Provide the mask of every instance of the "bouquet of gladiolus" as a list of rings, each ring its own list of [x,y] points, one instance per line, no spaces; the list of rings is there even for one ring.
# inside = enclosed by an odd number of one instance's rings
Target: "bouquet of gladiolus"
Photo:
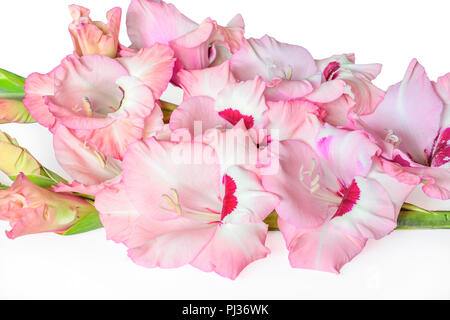
[[[47,74],[33,73],[25,79],[3,69],[0,74],[0,122],[39,123],[52,133],[56,159],[71,179],[66,180],[41,164],[12,137],[0,132],[0,169],[10,177],[13,185],[0,187],[0,219],[10,222],[9,238],[45,232],[73,235],[104,227],[108,239],[127,246],[129,256],[136,264],[147,267],[175,268],[189,264],[204,271],[235,279],[247,265],[268,255],[270,251],[265,244],[268,230],[280,230],[284,236],[291,266],[337,273],[362,250],[368,240],[382,238],[396,229],[450,228],[450,212],[431,212],[406,201],[416,187],[428,197],[441,202],[450,198],[450,73],[432,82],[416,59],[411,62],[402,81],[393,85],[385,92],[370,82],[381,72],[381,64],[356,64],[354,54],[336,55],[316,61],[304,47],[279,42],[268,35],[260,39],[244,38],[244,20],[238,15],[225,27],[208,17],[200,24],[187,18],[172,5],[161,1],[132,0],[127,13],[127,29],[132,45],[127,47],[118,42],[122,10],[118,7],[107,12],[107,23],[91,21],[89,9],[75,5],[69,6],[73,21],[69,27],[75,50]],[[179,106],[160,99],[170,83],[184,91],[183,101]]]

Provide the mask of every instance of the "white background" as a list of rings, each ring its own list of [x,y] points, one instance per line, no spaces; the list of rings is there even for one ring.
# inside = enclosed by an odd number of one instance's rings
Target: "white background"
[[[267,259],[251,264],[235,282],[211,274],[207,274],[188,266],[177,270],[150,270],[136,266],[127,258],[125,248],[105,240],[104,230],[73,237],[62,237],[51,234],[29,236],[10,242],[2,232],[8,228],[7,223],[0,223],[0,298],[144,299],[328,299],[335,298],[352,299],[450,298],[450,231],[397,231],[380,241],[370,241],[363,253],[343,269],[340,276],[290,268],[281,234],[272,232],[267,240],[272,253]],[[416,57],[427,69],[432,80],[450,71],[449,0],[407,1],[316,0],[312,1],[263,0],[255,1],[230,0],[224,1],[198,0],[173,0],[175,5],[190,18],[200,22],[209,15],[223,25],[237,13],[243,14],[247,24],[247,37],[260,37],[267,33],[283,41],[302,45],[308,49],[315,58],[324,58],[333,54],[355,52],[359,63],[380,62],[385,69],[375,83],[384,89],[401,79],[411,58]],[[71,20],[67,8],[71,1],[63,0],[0,1],[0,67],[25,76],[35,71],[45,73],[55,67],[64,56],[71,53],[72,46],[67,27]],[[0,125],[0,129],[12,134],[45,165],[63,174],[53,157],[50,133],[37,125]],[[79,0],[78,4],[91,8],[94,20],[104,20],[106,11],[114,6],[122,7],[124,12],[121,42],[128,45],[124,21],[129,0]],[[169,92],[165,97],[176,102],[181,96],[175,92]]]

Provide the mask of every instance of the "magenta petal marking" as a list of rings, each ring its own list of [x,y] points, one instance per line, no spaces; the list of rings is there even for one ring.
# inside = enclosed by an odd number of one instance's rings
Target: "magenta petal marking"
[[[355,179],[353,181],[349,188],[344,192],[344,196],[342,201],[337,210],[336,213],[333,218],[337,217],[341,217],[352,210],[354,206],[360,198],[360,189],[357,184]]]
[[[447,163],[450,159],[450,147],[449,143],[450,137],[450,128],[447,128],[442,134],[438,143],[435,149],[431,165],[433,167],[440,167]]]
[[[329,63],[323,72],[324,78],[325,76],[326,81],[335,80],[339,75],[339,73],[337,72],[340,68],[341,66],[339,62],[334,61],[330,63]]]
[[[251,129],[254,125],[254,120],[253,116],[249,116],[241,114],[240,110],[236,110],[229,108],[219,112],[219,115],[224,119],[231,123],[232,125],[236,125],[239,121],[243,119],[247,129]]]
[[[238,204],[238,201],[235,195],[237,188],[235,181],[230,176],[226,175],[225,175],[223,179],[223,183],[225,187],[225,195],[223,200],[223,204],[221,216],[221,221],[235,210]]]

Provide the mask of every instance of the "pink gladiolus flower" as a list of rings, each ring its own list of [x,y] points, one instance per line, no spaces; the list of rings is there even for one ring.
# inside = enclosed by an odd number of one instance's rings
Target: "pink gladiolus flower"
[[[114,59],[101,55],[69,56],[63,60],[61,64],[47,75],[34,73],[27,78],[25,89],[26,93],[24,104],[39,123],[49,128],[55,135],[56,154],[61,165],[79,181],[86,184],[104,182],[106,178],[115,177],[118,171],[114,159],[121,160],[129,144],[151,135],[162,126],[162,113],[159,107],[155,107],[155,99],[159,98],[171,79],[174,62],[173,53],[170,48],[157,44],[152,47],[141,50],[133,56]],[[113,175],[108,168],[114,168]]]
[[[450,158],[450,150],[448,143],[450,136],[450,119],[449,115],[450,75],[442,76],[435,85],[427,77],[425,69],[414,59],[410,64],[403,81],[390,87],[385,98],[373,114],[362,117],[362,126],[369,130],[383,142],[386,158],[393,160],[396,164],[389,167],[390,172],[401,181],[408,181],[416,184],[421,182],[410,178],[412,174],[421,178],[423,185],[422,189],[430,197],[445,200],[450,199],[450,171],[448,165]],[[398,175],[397,170],[406,171],[410,175]],[[404,168],[395,169],[395,166]]]
[[[241,81],[251,80],[259,75],[267,84],[268,88],[265,93],[267,98],[274,101],[296,99],[303,97],[312,92],[320,83],[320,75],[314,60],[310,53],[303,47],[281,43],[267,35],[260,39],[250,39],[245,42],[240,51],[233,55],[231,62],[231,68],[234,76]]]
[[[73,21],[69,27],[70,35],[71,33],[76,55],[81,56],[91,54],[105,55],[114,59],[117,55],[119,44],[119,37],[121,17],[122,12],[120,8],[114,8],[107,12],[107,18],[108,22],[107,24],[97,21],[92,21],[89,16],[90,12],[89,9],[76,5],[69,6]]]
[[[368,239],[380,239],[395,229],[398,215],[404,201],[414,187],[401,183],[384,173],[379,156],[381,151],[365,132],[336,129],[327,125],[320,131],[315,145],[311,146],[304,142],[296,140],[289,140],[281,142],[278,158],[280,169],[279,174],[262,176],[265,189],[280,196],[281,201],[276,210],[280,217],[279,224],[290,252],[290,262],[293,267],[313,269],[337,273],[344,264],[348,262],[361,251]]]
[[[162,1],[142,0],[132,0],[127,15],[127,24],[128,34],[132,42],[132,49],[140,49],[149,47],[157,43],[168,45],[174,50],[177,61],[176,70],[183,69],[201,69],[220,64],[231,57],[240,47],[244,39],[244,23],[242,17],[238,15],[225,27],[219,26],[216,22],[209,18],[205,20],[199,25],[186,17],[177,10],[175,6]]]
[[[355,57],[352,53],[347,55],[340,55],[317,61],[318,67],[322,73],[322,85],[304,99],[316,103],[327,112],[326,122],[336,126],[346,126],[350,121],[353,115],[365,115],[373,113],[384,97],[384,92],[380,89],[373,85],[371,81],[375,79],[381,71],[382,66],[379,64],[355,64]]]
[[[10,189],[6,190],[0,191],[0,219],[9,221],[13,229],[6,232],[7,236],[12,239],[25,235],[48,232],[64,232],[85,216],[95,211],[95,209],[88,201],[68,194],[56,193],[39,187],[29,180],[24,174],[20,174],[16,179]]]
[[[125,157],[123,182],[105,189],[97,196],[96,206],[99,210],[109,238],[119,242],[124,242],[129,248],[129,255],[137,264],[147,267],[175,268],[188,264],[208,272],[213,271],[224,277],[235,279],[244,268],[251,262],[265,257],[270,252],[264,245],[268,227],[262,222],[272,211],[278,202],[278,197],[265,191],[256,175],[237,166],[229,167],[223,175],[220,164],[212,148],[200,143],[190,143],[159,142],[152,138],[132,145]]]

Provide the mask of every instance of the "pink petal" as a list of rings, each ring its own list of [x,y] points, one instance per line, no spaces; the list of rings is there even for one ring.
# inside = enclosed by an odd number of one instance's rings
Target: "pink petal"
[[[217,227],[213,225],[209,225],[184,218],[179,218],[168,221],[160,221],[144,215],[136,223],[133,237],[138,237],[142,244],[138,246],[131,247],[128,252],[129,257],[137,264],[149,268],[153,268],[157,267],[164,268],[176,268],[191,263],[211,240],[214,236]]]
[[[279,141],[294,139],[307,141],[311,143],[315,141],[321,125],[319,118],[320,114],[320,111],[318,106],[307,101],[291,100],[293,101],[268,102],[269,108],[267,114],[269,122],[267,129],[272,139],[276,138],[274,134],[276,133]]]
[[[134,226],[134,222],[138,219],[139,213],[134,208],[126,192],[124,184],[121,182],[108,186],[96,195],[95,204],[96,209],[99,211],[101,220],[106,232],[108,240],[112,240],[118,243],[127,243],[132,234]]]
[[[192,138],[202,134],[211,129],[221,128],[229,126],[227,121],[220,117],[214,107],[216,102],[211,98],[204,96],[197,96],[186,100],[172,113],[170,120],[170,127],[172,131],[183,128],[188,129]]]
[[[299,99],[304,97],[311,93],[314,89],[313,84],[308,80],[286,80],[282,79],[280,80],[276,79],[270,84],[266,90],[265,95],[266,99],[272,101],[288,100]]]
[[[233,55],[231,65],[232,71],[236,78],[240,80],[251,80],[258,76],[262,77],[264,81],[270,82],[275,78],[279,78],[289,80],[303,80],[311,76],[317,72],[317,68],[314,60],[309,52],[302,47],[281,43],[268,36],[258,39],[249,39],[245,45],[243,45],[240,51]]]
[[[52,113],[49,110],[45,102],[44,96],[50,96],[54,94],[54,70],[48,74],[33,73],[26,78],[25,89],[26,94],[23,102],[28,111],[38,123],[50,129],[55,124],[56,120]]]
[[[354,109],[356,105],[355,101],[348,95],[345,94],[336,100],[324,104],[320,104],[320,106],[327,114],[324,120],[328,123],[334,126],[341,127],[350,126],[353,113]]]
[[[416,180],[412,184],[410,180],[402,181],[388,174],[385,170],[384,163],[388,161],[379,158],[375,161],[374,166],[367,177],[378,182],[388,193],[391,201],[394,206],[396,215],[394,220],[397,220],[398,215],[403,205],[411,193],[415,188],[420,181],[421,180]]]
[[[262,178],[263,185],[266,190],[279,196],[281,201],[276,210],[280,217],[289,223],[304,228],[314,228],[319,226],[328,218],[329,212],[328,203],[324,201],[312,196],[311,190],[313,187],[313,182],[316,177],[324,177],[322,169],[318,163],[319,157],[308,145],[303,142],[295,140],[288,140],[280,143],[280,148],[278,157],[279,161],[279,170],[276,174],[268,175],[264,175]],[[301,179],[302,172],[307,170],[311,173],[303,175],[303,182]]]
[[[340,97],[345,93],[348,86],[345,81],[341,80],[332,80],[324,83],[310,94],[305,97],[306,100],[317,103],[326,103],[331,102],[336,100]]]
[[[334,273],[338,274],[343,266],[350,261],[361,252],[365,245],[367,240],[353,236],[338,229],[331,224],[326,224],[318,229],[305,229],[297,228],[289,224],[280,218],[278,222],[281,230],[286,239],[290,253],[289,260],[292,267],[296,268],[309,269]]]
[[[208,67],[210,63],[209,48],[210,44],[213,42],[213,38],[216,30],[216,23],[210,19],[206,19],[198,28],[180,37],[169,42],[170,47],[174,50],[177,61],[177,70],[182,69],[202,69]]]
[[[150,115],[145,118],[144,125],[143,135],[142,138],[144,139],[150,137],[155,136],[164,129],[164,124],[163,117],[164,115],[158,103],[153,109]]]
[[[375,155],[379,155],[381,151],[377,145],[371,141],[370,137],[363,131],[349,131],[342,129],[337,129],[327,124],[321,131],[318,138],[319,141],[317,145],[320,152],[327,160],[327,164],[336,176],[343,181],[346,185],[350,185],[356,176],[360,176],[365,177],[370,171],[372,167],[372,160]]]
[[[173,51],[168,47],[160,44],[156,44],[149,48],[142,49],[133,56],[129,57],[119,58],[119,62],[127,69],[131,76],[133,76],[139,79],[152,90],[155,99],[159,99],[162,94],[166,89],[172,77],[175,60]]]
[[[172,40],[176,39],[197,28],[197,24],[186,17],[177,10],[175,6],[163,2],[148,0],[132,0],[127,13],[127,27],[128,35],[132,42],[133,48],[138,49],[146,48],[158,43],[166,45]]]
[[[56,158],[65,171],[73,178],[82,183],[88,185],[96,185],[111,179],[121,173],[120,162],[104,156],[88,145],[78,139],[66,128],[62,126],[57,126],[54,131],[54,146]]]
[[[243,18],[241,14],[237,14],[237,15],[233,17],[227,25],[228,28],[232,28],[245,29],[245,23]]]
[[[205,132],[205,134],[196,138],[196,141],[204,143],[213,148],[218,159],[222,175],[227,174],[229,168],[235,166],[240,166],[255,171],[259,163],[258,148],[251,131],[247,130],[244,121],[240,121],[236,126],[216,129],[211,129]]]
[[[354,236],[362,239],[367,238],[379,239],[391,233],[397,227],[397,219],[398,213],[395,208],[389,195],[385,188],[375,180],[357,177],[353,180],[359,192],[358,197],[355,202],[343,216],[333,218],[330,223],[339,228]],[[413,190],[409,186],[409,191]]]
[[[166,220],[170,218],[174,219],[178,214],[163,208],[164,200],[163,196],[172,194],[173,190],[177,190],[177,196],[184,207],[197,211],[202,211],[220,212],[221,208],[218,198],[220,185],[220,169],[212,149],[199,143],[187,143],[159,142],[151,138],[130,146],[123,163],[124,171],[124,181],[127,191],[134,206],[141,213],[146,213],[157,219]],[[204,159],[206,156],[212,157],[208,160]],[[141,188],[145,184],[148,188]]]
[[[196,96],[207,96],[216,99],[221,91],[228,85],[236,83],[236,81],[230,71],[230,64],[228,60],[221,65],[200,70],[182,70],[177,73],[177,83],[184,89],[184,99]]]
[[[450,73],[448,73],[438,79],[436,84],[435,85],[435,89],[442,100],[444,104],[444,108],[443,113],[441,119],[441,126],[442,128],[446,128],[450,127]]]
[[[352,111],[359,115],[368,115],[374,112],[381,102],[382,102],[385,95],[385,92],[374,85],[369,81],[362,79],[355,78],[351,79],[345,79],[346,82],[351,88],[356,104]]]
[[[266,191],[263,187],[260,180],[256,174],[250,171],[241,168],[237,166],[233,166],[227,170],[227,174],[226,177],[231,181],[234,188],[233,196],[237,204],[228,211],[226,217],[221,220],[225,223],[231,223],[235,224],[246,223],[255,223],[262,222],[267,216],[273,212],[280,201],[276,195]],[[224,208],[225,206],[225,197],[224,199]]]
[[[439,168],[425,168],[421,170],[417,169],[412,169],[413,173],[419,171],[418,173],[422,178],[424,180],[424,184],[422,188],[425,194],[432,198],[444,200],[450,200],[450,169],[447,167],[441,167]]]
[[[403,81],[389,88],[384,100],[378,107],[376,111],[371,115],[362,118],[382,138],[387,136],[389,129],[401,140],[400,149],[406,153],[416,162],[422,164],[428,164],[428,159],[432,152],[432,147],[440,127],[441,115],[443,107],[442,102],[436,94],[429,79],[428,78],[423,67],[414,59],[410,65]]]
[[[266,257],[271,251],[265,245],[268,227],[263,223],[252,223],[248,224],[241,224],[237,225],[231,224],[226,224],[218,226],[215,235],[209,244],[191,264],[196,267],[206,272],[215,272],[222,276],[233,280],[252,262]]]
[[[216,101],[215,107],[216,111],[220,112],[227,111],[227,115],[231,111],[238,111],[242,116],[242,118],[231,122],[233,125],[243,118],[247,117],[251,117],[255,126],[258,127],[263,127],[267,120],[264,114],[266,112],[267,108],[266,102],[264,96],[265,85],[261,78],[257,77],[255,80],[247,81],[228,85],[219,95]],[[235,120],[230,118],[224,118],[227,120]]]

